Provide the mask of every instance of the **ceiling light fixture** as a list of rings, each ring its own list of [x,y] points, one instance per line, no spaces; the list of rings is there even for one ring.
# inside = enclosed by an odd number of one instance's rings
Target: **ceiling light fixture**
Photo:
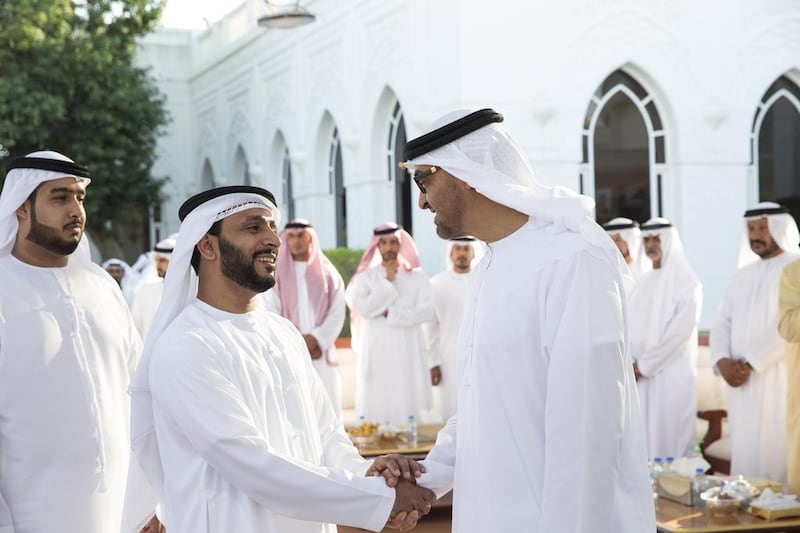
[[[296,1],[294,6],[288,7],[275,5],[268,0],[265,0],[268,8],[268,13],[258,19],[258,25],[264,27],[270,28],[289,29],[293,28],[313,22],[317,18],[313,14],[309,12],[304,8],[300,6],[300,0]]]

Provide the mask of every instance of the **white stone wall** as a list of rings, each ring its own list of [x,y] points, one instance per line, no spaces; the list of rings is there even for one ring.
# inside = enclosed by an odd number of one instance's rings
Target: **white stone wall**
[[[658,107],[666,134],[666,164],[663,170],[663,214],[678,226],[688,254],[706,289],[701,327],[706,329],[735,268],[743,211],[757,200],[757,173],[750,161],[750,140],[753,115],[764,92],[782,74],[800,83],[800,3],[796,0],[565,0],[561,2],[498,0],[316,0],[309,8],[318,16],[315,23],[293,30],[260,29],[255,22],[265,8],[261,0],[247,0],[222,20],[199,34],[162,30],[142,40],[139,63],[152,65],[168,97],[173,121],[163,141],[156,173],[170,174],[164,231],[177,229],[177,206],[189,195],[200,190],[204,160],[210,160],[218,185],[238,183],[236,152],[241,145],[253,184],[265,186],[281,197],[280,172],[284,145],[291,151],[297,215],[312,219],[326,248],[335,244],[334,211],[327,178],[328,142],[334,124],[342,138],[350,247],[362,247],[369,241],[371,228],[395,217],[394,187],[387,177],[385,147],[394,100],[402,104],[409,138],[416,136],[435,116],[459,107],[494,107],[506,116],[505,125],[528,155],[541,183],[579,187],[582,124],[592,94],[609,73],[622,68],[646,88]],[[425,270],[432,275],[444,268],[443,245],[435,236],[429,213],[415,210],[413,223]]]

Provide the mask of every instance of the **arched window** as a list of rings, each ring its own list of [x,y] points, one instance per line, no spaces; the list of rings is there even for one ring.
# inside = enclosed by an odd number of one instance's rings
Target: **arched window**
[[[752,151],[757,158],[755,166],[757,173],[757,196],[760,201],[776,201],[790,208],[796,220],[800,220],[800,142],[800,88],[783,75],[771,85],[762,98],[754,116],[751,141]]]
[[[334,128],[330,143],[328,162],[329,191],[333,196],[335,209],[336,231],[336,242],[338,247],[347,247],[347,224],[346,201],[346,191],[344,186],[342,152],[338,128]]]
[[[282,164],[281,182],[283,199],[286,203],[286,215],[285,219],[287,222],[295,218],[295,204],[292,187],[292,179],[291,160],[288,147],[285,147],[283,155]]]
[[[201,177],[201,184],[202,190],[207,190],[215,187],[216,185],[213,169],[208,158],[204,162]]]
[[[398,101],[393,110],[389,126],[389,132],[386,152],[388,168],[388,179],[394,182],[396,213],[396,222],[404,227],[409,233],[413,233],[412,228],[412,217],[414,198],[414,192],[411,187],[410,173],[405,169],[399,167],[399,163],[403,161],[406,139],[406,133],[402,108]]]
[[[621,70],[617,70],[602,82],[593,95],[585,115],[582,139],[581,192],[595,197],[596,203],[596,219],[601,224],[615,217],[623,216],[642,222],[662,214],[661,173],[665,159],[665,139],[662,121],[652,98],[639,82]]]
[[[232,176],[234,184],[238,184],[251,185],[251,180],[249,172],[249,167],[246,155],[241,145],[240,144],[237,148],[234,159],[233,174]]]

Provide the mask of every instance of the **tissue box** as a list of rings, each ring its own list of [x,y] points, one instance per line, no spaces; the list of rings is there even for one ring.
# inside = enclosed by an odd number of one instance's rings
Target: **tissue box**
[[[692,479],[675,473],[667,472],[661,472],[657,479],[657,489],[658,495],[665,498],[687,506],[693,505],[692,496]]]
[[[796,517],[800,516],[800,503],[796,506],[777,509],[771,509],[754,505],[750,509],[752,514],[770,521],[785,518]]]

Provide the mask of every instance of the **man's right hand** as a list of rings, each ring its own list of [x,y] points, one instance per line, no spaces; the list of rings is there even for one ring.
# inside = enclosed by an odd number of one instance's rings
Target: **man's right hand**
[[[165,533],[165,529],[156,516],[154,515],[148,523],[142,528],[140,533]]]
[[[303,337],[305,341],[312,360],[320,359],[322,356],[322,351],[317,340],[313,335],[309,334],[304,334]]]
[[[752,367],[744,360],[728,358],[721,358],[716,364],[718,369],[729,386],[736,388],[742,386],[747,382],[752,371]]]
[[[436,498],[435,494],[429,489],[419,486],[414,482],[401,478],[396,487],[396,495],[394,505],[390,514],[391,518],[387,525],[405,531],[415,526],[418,519],[429,512],[432,504]],[[402,517],[402,521],[397,519]]]

